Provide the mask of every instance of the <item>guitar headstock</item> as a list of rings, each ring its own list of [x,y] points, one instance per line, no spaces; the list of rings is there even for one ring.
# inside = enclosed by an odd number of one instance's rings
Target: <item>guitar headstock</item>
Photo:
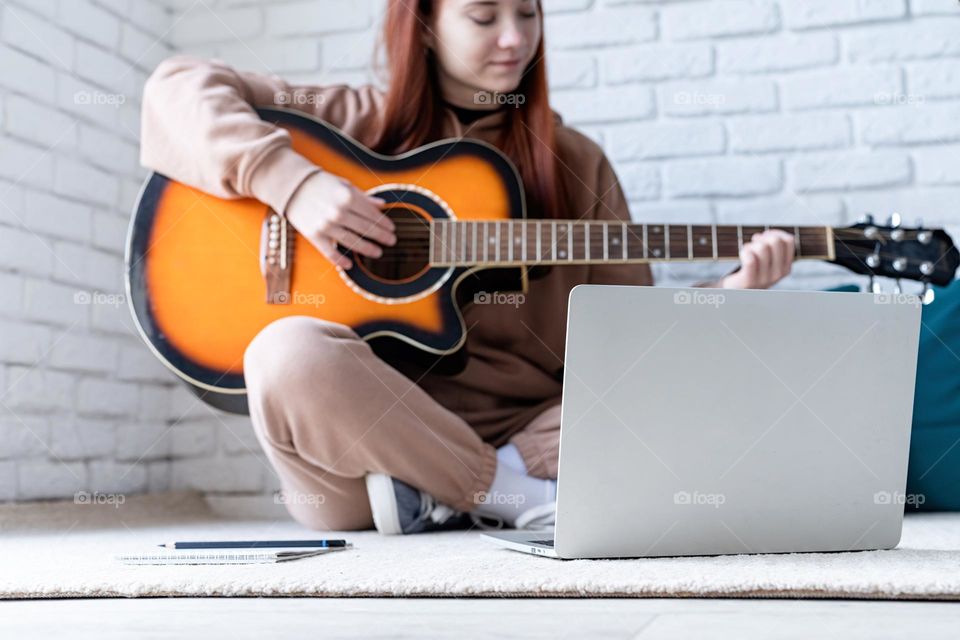
[[[914,280],[942,286],[952,282],[960,262],[960,255],[951,238],[944,230],[923,228],[920,223],[914,228],[901,226],[899,214],[894,213],[885,224],[876,223],[869,214],[859,222],[851,226],[833,229],[835,256],[834,262],[863,275]]]

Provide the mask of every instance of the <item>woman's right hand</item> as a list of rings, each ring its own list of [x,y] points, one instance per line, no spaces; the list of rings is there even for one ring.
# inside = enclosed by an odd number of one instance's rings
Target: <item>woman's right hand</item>
[[[297,190],[287,205],[286,216],[290,223],[333,264],[349,270],[353,262],[336,248],[338,244],[358,253],[375,258],[381,257],[382,249],[372,240],[391,247],[396,242],[395,225],[381,210],[385,200],[366,194],[346,179],[324,171],[309,176]]]

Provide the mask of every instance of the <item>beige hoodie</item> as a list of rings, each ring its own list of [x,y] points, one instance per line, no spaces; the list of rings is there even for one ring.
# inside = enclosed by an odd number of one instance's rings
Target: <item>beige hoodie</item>
[[[141,160],[145,167],[223,198],[254,197],[282,212],[296,189],[318,167],[292,150],[288,133],[258,118],[252,105],[295,108],[329,122],[365,145],[370,145],[385,95],[373,86],[293,86],[276,77],[236,71],[219,61],[180,56],[164,61],[150,77],[143,92]],[[506,298],[504,304],[467,304],[462,313],[469,332],[466,347],[470,356],[466,370],[452,377],[428,372],[406,372],[436,400],[465,419],[486,440],[498,447],[543,409],[560,402],[568,293],[580,283],[651,285],[653,281],[649,265],[558,265],[541,278],[531,279],[527,293]],[[568,187],[570,217],[586,220],[630,220],[627,202],[610,163],[597,143],[563,124],[558,114],[557,143],[562,178]],[[494,144],[504,113],[496,111],[464,127],[451,109],[446,109],[445,137],[471,137]]]

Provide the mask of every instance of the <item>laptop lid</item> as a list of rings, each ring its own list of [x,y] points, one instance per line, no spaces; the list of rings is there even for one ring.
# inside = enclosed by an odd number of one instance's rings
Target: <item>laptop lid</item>
[[[873,549],[897,546],[902,523],[920,318],[919,300],[912,295],[805,291],[696,289],[580,284],[570,293],[563,391],[555,545],[559,557],[618,557]]]

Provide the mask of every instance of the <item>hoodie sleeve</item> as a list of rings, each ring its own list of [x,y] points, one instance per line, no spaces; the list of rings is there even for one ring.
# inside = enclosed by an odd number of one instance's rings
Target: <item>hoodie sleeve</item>
[[[281,212],[305,178],[322,169],[292,149],[290,137],[286,131],[259,118],[254,108],[276,106],[299,110],[327,121],[353,137],[361,139],[376,126],[383,95],[371,85],[354,88],[343,84],[324,87],[290,85],[278,77],[237,71],[218,60],[206,60],[189,56],[177,56],[161,62],[144,86],[140,161],[145,167],[178,181],[222,198],[253,197]]]

